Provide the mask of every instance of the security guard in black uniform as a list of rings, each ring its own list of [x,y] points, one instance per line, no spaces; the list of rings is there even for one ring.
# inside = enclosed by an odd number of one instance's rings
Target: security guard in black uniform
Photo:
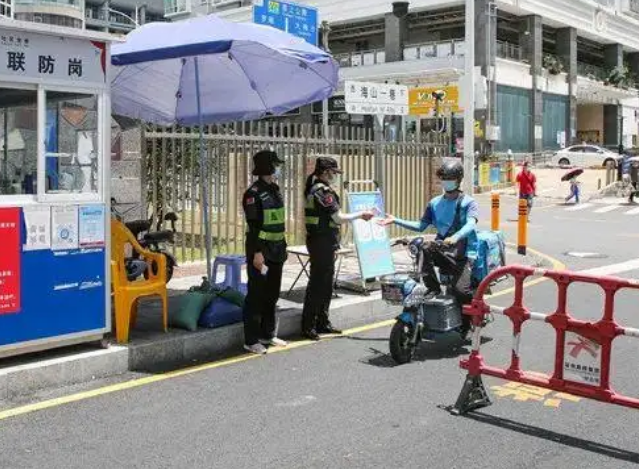
[[[248,228],[246,239],[246,250],[248,281],[248,290],[243,313],[244,319],[245,349],[256,354],[263,354],[267,351],[266,346],[286,346],[288,343],[274,336],[276,323],[275,317],[276,305],[280,294],[283,266],[287,258],[287,247],[285,235],[285,214],[284,201],[279,187],[276,183],[280,166],[283,162],[274,151],[263,150],[253,156],[254,166],[253,175],[259,178],[248,188],[243,197],[243,207]]]
[[[341,331],[333,327],[329,319],[329,310],[333,292],[335,264],[335,254],[340,246],[340,224],[361,218],[367,221],[373,217],[373,213],[368,211],[349,214],[342,213],[340,209],[340,198],[331,185],[341,171],[336,160],[329,157],[319,157],[316,161],[315,171],[307,178],[305,190],[306,205],[305,210],[307,237],[306,242],[310,260],[310,276],[303,309],[302,326],[303,335],[312,340],[320,340],[319,334],[341,333]]]

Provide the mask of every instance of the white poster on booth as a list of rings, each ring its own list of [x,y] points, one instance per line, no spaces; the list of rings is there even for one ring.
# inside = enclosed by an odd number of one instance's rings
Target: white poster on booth
[[[26,231],[25,236],[25,242],[23,248],[26,251],[41,250],[47,250],[51,248],[51,206],[46,206],[34,205],[32,206],[24,206],[23,211]]]
[[[601,362],[601,344],[573,332],[566,332],[565,337],[564,368],[564,378],[573,381],[596,386],[600,384],[601,376],[600,364]]]
[[[78,206],[52,206],[52,250],[66,250],[78,248]]]
[[[79,207],[79,248],[102,247],[105,245],[105,207],[102,205],[88,205]]]

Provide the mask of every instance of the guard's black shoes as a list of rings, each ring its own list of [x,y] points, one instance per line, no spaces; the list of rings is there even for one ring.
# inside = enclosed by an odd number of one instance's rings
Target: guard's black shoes
[[[317,332],[313,329],[305,331],[302,332],[302,336],[310,340],[314,341],[318,341],[321,339]]]
[[[320,334],[342,334],[342,330],[336,328],[331,325],[329,325],[324,327],[318,328],[317,332]]]

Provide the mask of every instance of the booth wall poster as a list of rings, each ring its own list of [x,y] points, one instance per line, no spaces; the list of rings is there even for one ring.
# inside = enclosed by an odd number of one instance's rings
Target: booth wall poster
[[[110,299],[109,202],[110,114],[108,70],[109,59],[109,35],[15,21],[0,27],[0,96],[4,106],[2,138],[11,142],[0,149],[0,169],[2,180],[10,180],[13,184],[0,186],[0,242],[3,248],[0,258],[0,357],[98,339],[111,329]]]
[[[353,223],[354,242],[356,247],[362,279],[373,278],[394,273],[395,269],[387,230],[373,221],[366,222],[360,219]],[[348,193],[349,210],[354,212],[370,210],[374,211],[376,216],[383,217],[385,213],[383,197],[380,191],[358,192]]]

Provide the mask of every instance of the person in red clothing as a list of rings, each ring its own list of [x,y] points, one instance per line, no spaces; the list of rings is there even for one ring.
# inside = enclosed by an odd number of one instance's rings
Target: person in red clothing
[[[523,162],[522,171],[517,175],[516,180],[519,187],[519,199],[527,199],[528,211],[529,216],[532,209],[533,203],[533,198],[536,197],[536,177],[530,170],[528,162]]]

